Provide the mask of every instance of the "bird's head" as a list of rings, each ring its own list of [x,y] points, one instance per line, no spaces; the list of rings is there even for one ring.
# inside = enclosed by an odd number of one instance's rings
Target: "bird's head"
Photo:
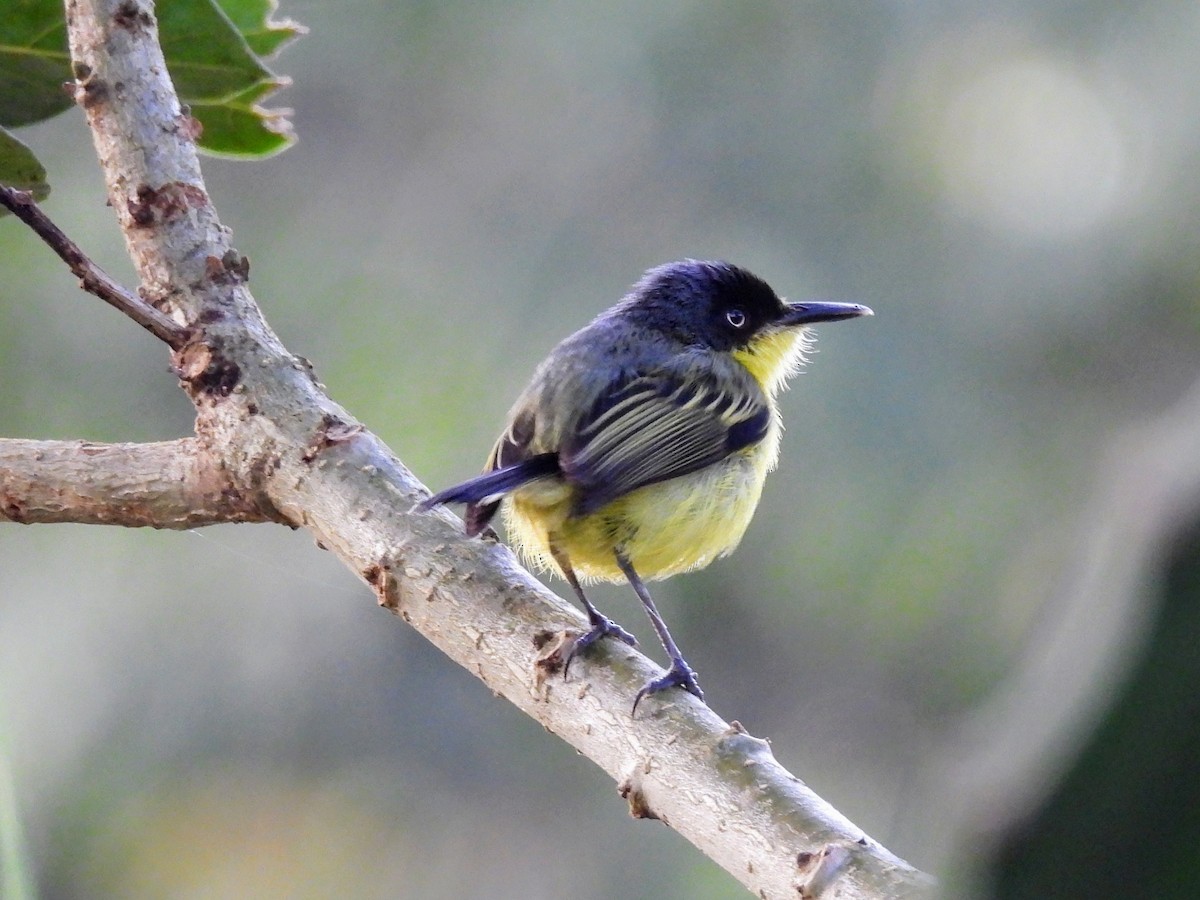
[[[818,323],[874,315],[868,307],[857,304],[811,301],[785,303],[765,281],[745,269],[725,262],[687,259],[662,265],[647,271],[622,303],[623,311],[644,326],[690,345],[731,354],[749,370],[767,390],[772,394],[801,361],[805,347],[804,327]]]

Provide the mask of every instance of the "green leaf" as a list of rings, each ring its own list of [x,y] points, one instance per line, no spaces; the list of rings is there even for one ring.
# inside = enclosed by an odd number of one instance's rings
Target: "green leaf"
[[[279,37],[274,34],[278,27],[266,19],[272,9],[268,0],[230,0],[242,25],[237,26],[213,0],[167,0],[158,7],[160,37],[170,73],[181,97],[203,128],[196,145],[204,151],[218,155],[247,158],[262,157],[279,152],[295,141],[284,111],[269,111],[257,103],[289,81],[274,75],[254,53],[240,29],[251,28],[264,35],[261,42],[277,46],[298,31],[294,29]]]
[[[68,50],[63,5],[55,0],[8,0],[0,5],[0,124],[12,127],[33,123],[50,117],[70,107],[74,102],[63,88],[63,83],[72,79]]]
[[[29,148],[5,129],[0,128],[0,184],[31,192],[36,200],[41,201],[50,193],[45,170]],[[0,215],[7,214],[7,210],[0,210]]]
[[[236,158],[262,158],[282,151],[295,142],[295,138],[285,112],[266,110],[256,104],[257,100],[273,91],[279,86],[279,82],[262,82],[235,96],[214,104],[197,103],[191,106],[191,114],[202,123],[203,132],[197,142],[208,154]]]
[[[274,76],[252,52],[240,33],[212,0],[167,0],[157,9],[161,44],[176,90],[186,103],[217,100],[245,90],[249,85]]]
[[[268,110],[259,105],[266,97],[289,82],[266,67],[259,56],[271,54],[305,29],[295,23],[272,21],[273,0],[186,0],[161,0],[157,7],[160,38],[169,71],[181,99],[202,126],[197,148],[213,154],[246,158],[268,156],[284,149],[295,141],[284,110]],[[72,79],[61,0],[0,0],[0,125],[19,126],[45,119],[70,107],[73,101],[62,85]]]
[[[241,34],[253,52],[262,57],[270,56],[279,50],[282,45],[294,38],[306,33],[306,28],[291,20],[274,21],[271,17],[277,8],[277,0],[217,0],[222,9]]]

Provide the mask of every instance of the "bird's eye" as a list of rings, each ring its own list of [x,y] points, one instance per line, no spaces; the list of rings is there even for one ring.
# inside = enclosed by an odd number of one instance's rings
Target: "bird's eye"
[[[731,309],[726,312],[726,318],[728,322],[733,328],[738,329],[744,327],[747,321],[747,317],[743,311],[739,309]]]

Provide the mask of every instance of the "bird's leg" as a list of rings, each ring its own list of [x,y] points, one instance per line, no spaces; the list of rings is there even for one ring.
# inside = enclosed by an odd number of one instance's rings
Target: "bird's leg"
[[[615,554],[617,563],[639,597],[664,648],[671,660],[671,666],[665,675],[646,684],[635,697],[632,714],[636,714],[637,707],[643,697],[671,687],[681,687],[702,701],[704,697],[695,672],[684,660],[655,605],[648,590],[626,556],[619,549]]]
[[[586,650],[602,637],[610,636],[631,646],[637,646],[636,638],[616,623],[598,611],[588,599],[584,593],[565,552],[560,548],[552,544],[551,553],[569,584],[587,613],[591,627],[589,631],[577,638],[568,654],[563,667],[563,674],[566,679],[572,661],[579,654]]]

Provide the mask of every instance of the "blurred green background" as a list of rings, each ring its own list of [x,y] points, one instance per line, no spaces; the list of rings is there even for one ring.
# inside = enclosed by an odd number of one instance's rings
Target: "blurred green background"
[[[1200,454],[1200,445],[1152,437],[1178,417],[1200,362],[1200,6],[1176,2],[732,3],[308,3],[282,8],[312,29],[274,64],[296,82],[278,101],[294,108],[299,144],[267,163],[204,162],[208,189],[251,267],[253,293],[290,350],[308,357],[335,398],[382,436],[425,483],[440,488],[477,471],[512,400],[550,346],[616,300],[646,267],[683,256],[724,258],[751,268],[784,295],[869,303],[876,319],[819,329],[818,353],[785,397],[783,456],[744,544],[733,557],[658,586],[656,597],[718,713],[771,740],[779,760],[886,846],[955,886],[986,857],[986,843],[1052,785],[1131,668],[1154,615],[1152,565],[1166,532],[1148,524],[1125,541],[1129,508],[1193,494],[1157,489]],[[742,889],[666,828],[629,819],[611,781],[376,607],[372,595],[302,533],[249,525],[178,534],[71,526],[0,528],[0,722],[31,874],[46,896],[730,897]],[[10,218],[0,228],[0,435],[109,441],[165,439],[191,432],[191,411],[157,342],[77,287],[49,252]],[[80,111],[19,132],[46,163],[54,188],[46,210],[117,279],[133,282]],[[597,587],[598,604],[653,645],[639,607],[628,589]],[[1132,472],[1152,488],[1112,491]]]

